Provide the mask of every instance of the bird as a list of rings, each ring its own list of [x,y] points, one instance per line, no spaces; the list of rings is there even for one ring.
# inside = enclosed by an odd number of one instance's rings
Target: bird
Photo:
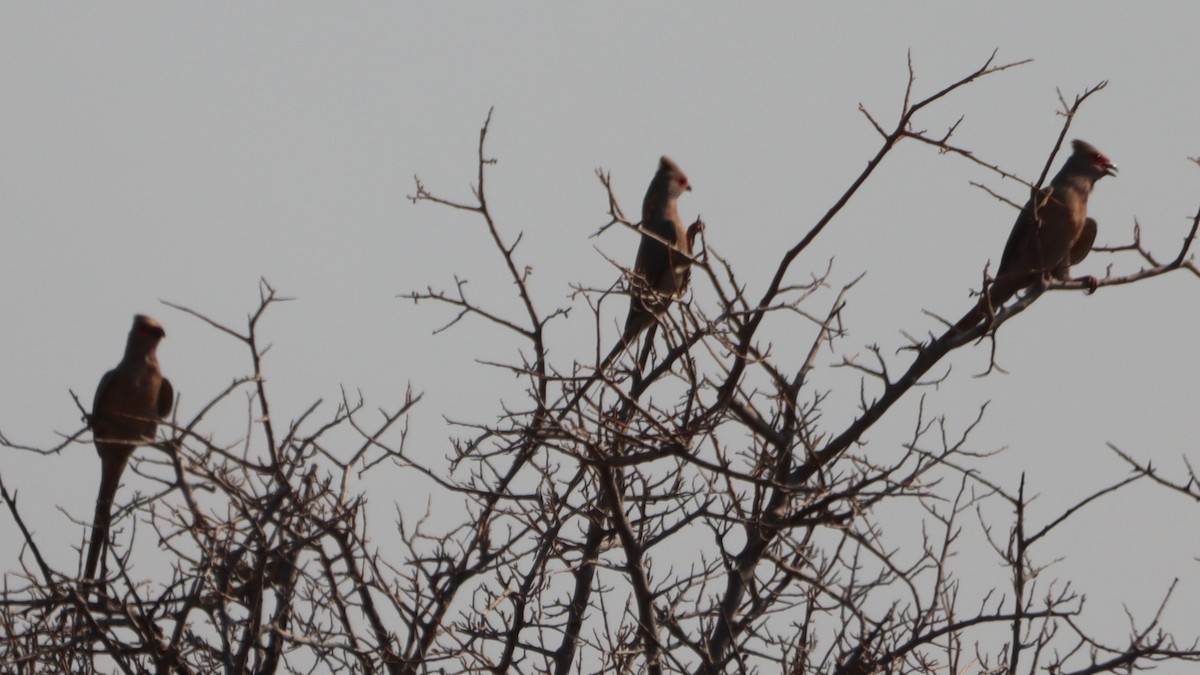
[[[578,388],[567,406],[562,409],[563,416],[573,408],[617,356],[634,342],[642,331],[655,324],[656,319],[669,308],[671,303],[685,292],[689,282],[695,239],[705,226],[698,218],[691,226],[685,228],[679,215],[677,203],[681,195],[692,190],[689,179],[674,161],[665,155],[660,158],[658,168],[647,189],[642,206],[641,238],[630,279],[630,304],[620,339],[589,378]]]
[[[103,551],[107,545],[114,498],[125,466],[136,447],[153,442],[159,420],[168,416],[174,406],[174,390],[169,380],[162,376],[156,356],[156,349],[165,332],[161,324],[149,316],[138,314],[134,318],[128,337],[123,357],[117,366],[102,377],[97,388],[89,420],[101,466],[101,478],[89,548],[84,573],[84,580],[93,579]]]
[[[1057,280],[1067,280],[1070,267],[1082,261],[1089,254],[1097,233],[1097,221],[1087,216],[1087,203],[1094,186],[1100,178],[1117,175],[1117,168],[1107,156],[1088,143],[1077,139],[1072,142],[1073,152],[1047,187],[1042,189],[1024,206],[1015,223],[1006,244],[996,276],[976,306],[954,325],[951,332],[957,333],[969,330],[993,314],[994,310],[1018,292],[1047,276]],[[1098,283],[1093,276],[1080,279],[1094,291]]]
[[[682,194],[692,190],[688,178],[670,158],[664,155],[644,197],[642,208],[641,239],[633,269],[629,309],[622,334],[620,346],[626,346],[653,322],[655,318],[667,310],[673,300],[682,295],[689,283],[694,239],[703,226],[699,221],[685,229],[678,212],[677,201]]]

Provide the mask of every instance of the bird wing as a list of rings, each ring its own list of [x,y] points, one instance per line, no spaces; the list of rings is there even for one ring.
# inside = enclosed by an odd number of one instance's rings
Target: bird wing
[[[669,279],[673,269],[672,251],[676,242],[676,233],[672,223],[664,221],[660,223],[644,223],[643,228],[658,238],[643,233],[635,262],[634,273],[645,283],[647,288],[664,291],[664,282]]]
[[[1038,225],[1037,219],[1034,214],[1034,201],[1030,200],[1023,208],[1011,231],[1002,255],[1000,264],[997,271],[997,276],[1023,271],[1036,267],[1031,261],[1025,262],[1021,260],[1026,254],[1030,243],[1035,237]],[[1038,191],[1037,204],[1039,210],[1046,205],[1052,192],[1052,188],[1045,188]]]
[[[1090,217],[1087,218],[1078,238],[1073,244],[1070,251],[1070,264],[1075,265],[1082,261],[1090,252],[1096,238],[1098,229],[1096,221]]]
[[[106,404],[116,372],[115,368],[105,373],[98,384],[94,398],[91,414],[93,418],[103,409]]]
[[[168,379],[164,377],[161,380],[156,409],[159,418],[166,418],[170,413],[174,404],[174,394],[173,387]]]

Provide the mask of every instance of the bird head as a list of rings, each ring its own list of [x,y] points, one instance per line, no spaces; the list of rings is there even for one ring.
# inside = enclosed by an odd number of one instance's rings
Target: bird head
[[[693,190],[686,175],[682,171],[671,159],[664,155],[660,159],[660,163],[656,178],[666,183],[669,197],[676,198],[684,192]]]
[[[146,315],[135,315],[129,338],[130,343],[146,344],[151,346],[156,345],[161,338],[165,336],[165,332],[161,324],[153,318]]]
[[[1108,157],[1091,145],[1081,140],[1076,139],[1072,142],[1073,154],[1069,161],[1077,171],[1089,176],[1094,181],[1104,176],[1115,176],[1117,172],[1117,167]]]

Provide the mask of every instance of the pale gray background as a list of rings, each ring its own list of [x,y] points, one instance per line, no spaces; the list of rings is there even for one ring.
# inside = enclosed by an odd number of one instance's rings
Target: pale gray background
[[[397,294],[464,274],[478,298],[515,309],[511,287],[477,219],[407,200],[415,173],[443,197],[468,199],[479,125],[494,105],[489,196],[505,233],[526,232],[520,260],[533,266],[532,286],[543,310],[565,302],[571,281],[606,287],[617,275],[594,248],[631,263],[637,238],[623,230],[589,241],[607,206],[593,169],[611,170],[621,203],[633,217],[659,154],[669,153],[688,173],[696,190],[681,201],[685,219],[704,215],[709,245],[731,259],[756,299],[779,258],[835,200],[878,147],[878,137],[856,109],[861,101],[887,126],[899,111],[911,48],[920,97],[972,71],[998,46],[1000,61],[1034,58],[1034,63],[984,81],[933,107],[918,126],[938,130],[966,114],[955,141],[1034,180],[1060,128],[1055,87],[1069,97],[1106,78],[1111,85],[1088,102],[1071,132],[1109,153],[1122,173],[1101,183],[1090,205],[1105,244],[1126,243],[1136,217],[1150,246],[1170,258],[1200,200],[1200,131],[1197,127],[1200,4],[1162,3],[817,3],[754,6],[678,3],[530,4],[16,4],[0,4],[0,335],[0,430],[17,442],[47,445],[79,425],[69,388],[89,402],[98,377],[118,360],[132,314],[150,312],[167,326],[160,358],[187,416],[249,366],[240,346],[156,300],[179,302],[241,327],[256,302],[259,276],[298,301],[273,310],[265,323],[277,421],[285,422],[320,397],[333,405],[342,386],[363,392],[371,406],[397,407],[408,384],[427,395],[411,421],[413,449],[434,462],[449,451],[443,414],[486,422],[499,413],[499,397],[517,400],[523,384],[472,361],[511,358],[516,342],[471,322],[435,339],[430,334],[449,314],[402,301]],[[1178,274],[1129,287],[1050,295],[1001,331],[999,358],[1011,375],[971,379],[986,363],[986,345],[959,351],[949,383],[930,393],[927,406],[962,426],[985,400],[993,401],[972,447],[1010,449],[985,468],[1012,490],[1022,470],[1038,500],[1030,516],[1041,523],[1083,495],[1127,475],[1106,442],[1175,472],[1194,447],[1198,281]],[[987,259],[997,262],[1015,212],[967,183],[982,180],[1019,201],[1023,191],[958,158],[909,142],[898,149],[828,232],[792,268],[797,282],[835,257],[834,282],[868,273],[849,300],[847,352],[876,342],[891,354],[905,339],[938,327],[921,309],[958,316]],[[1050,572],[1073,578],[1112,643],[1126,638],[1122,602],[1144,620],[1173,577],[1182,581],[1168,621],[1181,635],[1200,627],[1199,506],[1147,485],[1096,504],[1042,552],[1068,557]],[[98,463],[91,447],[77,446],[55,458],[3,451],[0,468],[54,563],[68,570],[81,532],[60,509],[87,521],[92,513]],[[559,362],[590,353],[583,315],[554,335]],[[851,384],[833,397],[826,421],[849,420],[858,386],[843,373],[827,381]],[[867,435],[882,448],[894,448],[911,430],[911,416],[895,418]],[[404,508],[424,506],[425,485],[404,484]],[[363,485],[385,509],[400,486]],[[244,431],[233,422],[211,432],[229,441]],[[1080,271],[1101,275],[1107,260],[1093,256]],[[8,516],[0,517],[0,537],[11,543],[15,534]],[[16,550],[7,546],[0,568],[13,569]],[[790,338],[778,335],[775,352],[786,354]],[[981,570],[996,563],[979,552]],[[711,299],[699,283],[695,301]]]

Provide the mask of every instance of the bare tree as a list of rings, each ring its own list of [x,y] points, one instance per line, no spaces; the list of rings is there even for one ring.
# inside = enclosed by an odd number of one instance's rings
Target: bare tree
[[[251,369],[189,418],[172,420],[155,456],[135,460],[135,469],[161,486],[156,493],[130,497],[114,516],[110,569],[99,600],[80,592],[79,570],[52,570],[15,494],[0,482],[9,513],[24,535],[20,573],[8,574],[3,594],[0,660],[6,672],[650,672],[924,673],[1125,672],[1162,662],[1200,662],[1195,636],[1176,639],[1158,615],[1133,621],[1127,640],[1108,644],[1085,630],[1083,601],[1068,579],[1053,579],[1041,542],[1099,499],[1114,499],[1133,483],[1149,479],[1200,501],[1194,472],[1181,484],[1125,452],[1136,473],[1103,485],[1047,523],[1030,518],[1024,482],[1008,487],[979,471],[969,437],[984,413],[957,423],[917,407],[910,434],[885,448],[865,443],[863,435],[926,385],[955,386],[949,376],[928,377],[951,351],[986,339],[1048,291],[1082,290],[1082,282],[1045,280],[968,332],[932,334],[892,356],[870,347],[871,365],[843,355],[842,308],[855,282],[832,288],[828,270],[799,285],[787,281],[793,263],[834,221],[897,144],[908,139],[974,162],[1007,180],[1022,180],[952,142],[955,126],[939,136],[916,130],[920,114],[987,77],[1022,64],[996,64],[993,59],[923,99],[913,91],[912,66],[900,116],[890,128],[862,108],[881,139],[879,150],[828,211],[779,259],[768,287],[752,295],[720,252],[697,243],[691,276],[717,299],[715,305],[678,301],[644,339],[649,357],[643,367],[634,348],[612,360],[599,358],[612,346],[597,336],[591,363],[554,363],[545,328],[568,317],[567,307],[540,308],[518,243],[489,211],[485,181],[494,163],[485,150],[491,115],[480,131],[474,193],[465,202],[440,197],[418,179],[412,198],[477,215],[519,296],[521,311],[511,316],[468,297],[463,279],[451,290],[426,289],[405,296],[454,308],[448,327],[469,320],[515,336],[523,344],[512,363],[496,364],[524,381],[524,406],[508,405],[495,422],[463,426],[469,436],[452,440],[447,469],[418,461],[405,447],[405,419],[419,409],[420,395],[374,415],[348,394],[323,418],[320,400],[282,426],[272,412],[258,324],[281,297],[266,283],[244,330],[172,304],[246,347]],[[400,471],[466,503],[463,520],[399,514],[400,551],[376,545],[384,531],[369,521],[357,478]],[[1140,242],[1099,251],[1141,266],[1097,280],[1099,288],[1181,271],[1200,276],[1189,255],[1200,221],[1198,210],[1179,250],[1165,263]],[[964,589],[955,560],[968,528],[980,534],[1009,580],[980,594]],[[838,428],[822,417],[830,391],[816,383],[822,369],[851,368],[863,377],[854,419]],[[208,420],[246,393],[246,434],[236,443],[216,443]],[[171,562],[167,572],[151,577],[129,563],[144,525]],[[763,337],[773,322],[798,318],[808,327],[804,343],[771,348]],[[1079,108],[1103,83],[1062,104],[1063,129],[1040,178],[1023,184],[1036,195]],[[629,290],[628,280],[620,289],[578,289],[601,336],[600,302]],[[631,228],[605,173],[599,172],[612,225]],[[919,525],[898,532],[883,525],[887,508],[917,514]],[[55,453],[86,435],[82,429],[54,449],[25,449]]]

